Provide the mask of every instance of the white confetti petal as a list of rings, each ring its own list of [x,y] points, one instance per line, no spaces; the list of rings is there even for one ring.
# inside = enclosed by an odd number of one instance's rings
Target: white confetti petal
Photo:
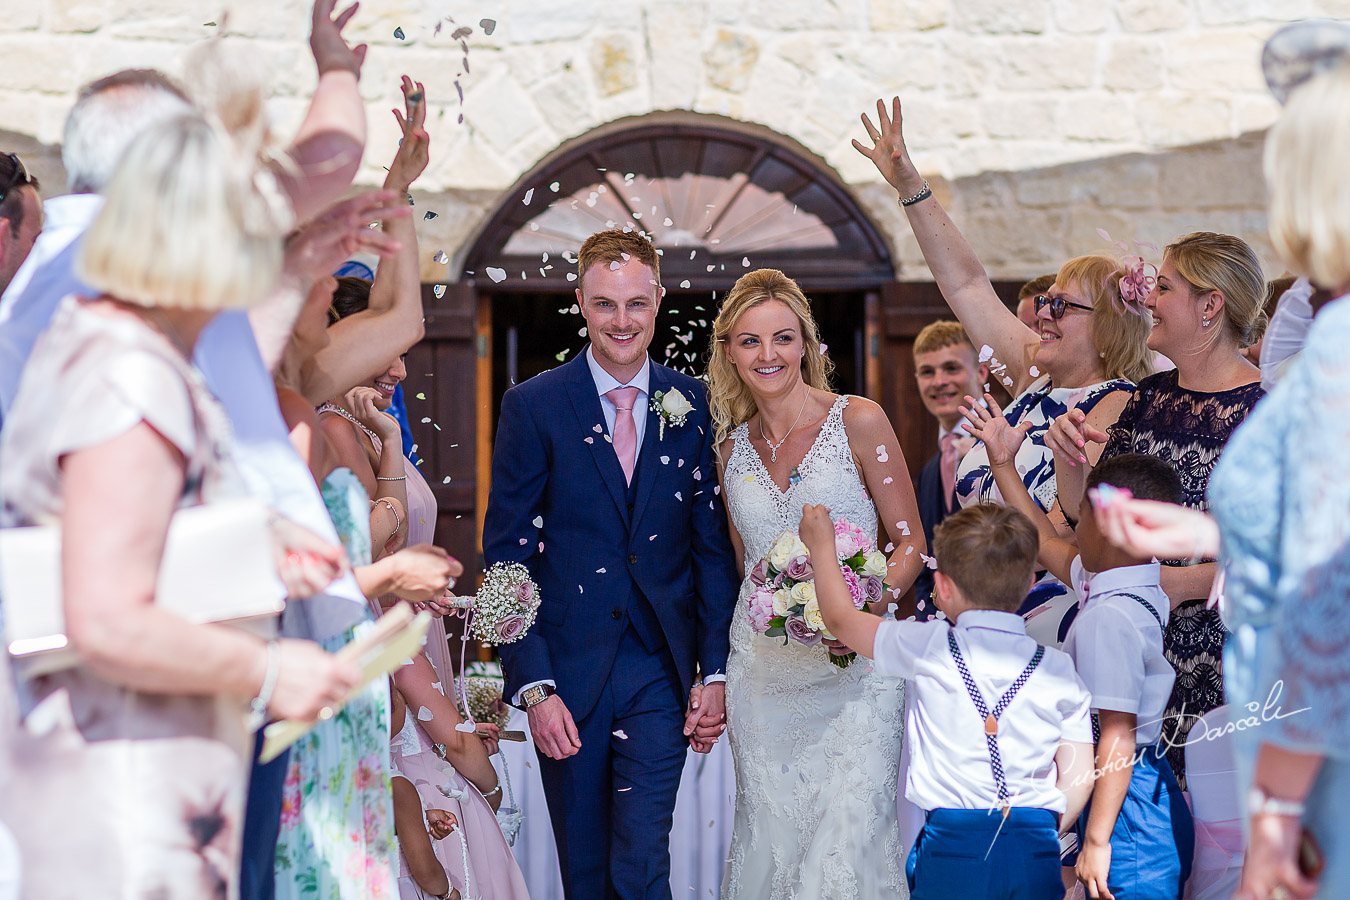
[[[526,190],[523,200],[523,205],[529,205],[532,199],[534,191],[534,187]]]
[[[597,575],[598,574],[605,574],[608,570],[604,567],[602,567],[596,570]]]
[[[626,734],[623,729],[618,729],[612,732],[613,736],[621,740],[626,740],[629,738]]]
[[[682,496],[681,492],[677,491],[674,496],[678,500],[682,501]]]
[[[684,289],[688,289],[691,285],[690,281],[686,279],[681,281],[680,287]]]
[[[883,480],[883,484],[888,485],[894,482],[892,476],[886,476]]]
[[[742,266],[748,268],[750,264],[748,257],[743,257]]]
[[[446,292],[446,285],[442,284],[437,284],[433,286],[433,294],[436,299],[440,299],[443,298]]]
[[[532,520],[532,524],[537,528],[542,528],[543,524],[542,516],[537,516]]]
[[[417,717],[419,721],[432,721],[434,717],[430,710],[425,707],[419,707]]]
[[[584,439],[584,443],[591,444],[595,443],[593,438],[588,436]]]
[[[524,546],[528,544],[528,539],[524,538],[520,538],[519,542],[521,546]]]
[[[984,343],[979,350],[978,359],[979,362],[987,362],[993,358],[994,351],[990,345]]]
[[[476,729],[474,723],[462,722],[455,725],[455,730],[462,733],[475,733]]]
[[[649,537],[649,541],[654,541],[657,537],[659,535],[654,534],[650,536]]]
[[[1037,377],[1041,374],[1038,368],[1034,365],[1030,367],[1029,373],[1033,378]]]
[[[670,461],[670,457],[662,455],[660,458],[661,463],[664,465],[668,465]]]
[[[577,277],[576,272],[567,272],[566,275],[566,280],[570,282],[576,281]]]
[[[506,279],[507,275],[504,269],[495,267],[488,266],[485,271],[494,283],[500,283]]]
[[[592,426],[595,433],[603,433],[603,427],[599,424],[596,424]]]
[[[885,445],[878,445],[876,448],[877,461],[881,463],[887,462],[889,458]]]

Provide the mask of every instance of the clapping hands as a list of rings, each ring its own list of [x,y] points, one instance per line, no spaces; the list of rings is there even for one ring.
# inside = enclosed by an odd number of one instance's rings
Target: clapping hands
[[[985,393],[983,406],[970,395],[965,396],[966,405],[958,409],[970,424],[971,434],[983,442],[987,449],[991,466],[999,466],[1011,464],[1033,424],[1027,419],[1014,426],[1010,425],[992,395]]]

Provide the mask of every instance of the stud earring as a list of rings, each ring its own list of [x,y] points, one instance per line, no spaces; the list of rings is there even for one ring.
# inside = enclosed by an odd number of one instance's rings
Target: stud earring
[[[1209,327],[1210,323],[1209,318],[1202,318],[1202,327]]]

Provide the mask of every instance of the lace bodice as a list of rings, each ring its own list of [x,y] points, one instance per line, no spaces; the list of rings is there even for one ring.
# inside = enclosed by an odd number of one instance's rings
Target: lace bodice
[[[876,509],[862,482],[853,460],[843,421],[843,413],[849,402],[848,396],[840,396],[830,410],[815,441],[797,468],[801,479],[785,492],[779,490],[749,438],[748,424],[743,423],[733,433],[734,446],[725,470],[726,500],[745,549],[745,576],[768,551],[779,535],[788,530],[796,531],[804,504],[827,504],[834,519],[844,518],[863,529],[875,543],[877,532]]]
[[[903,682],[877,673],[863,657],[842,671],[829,663],[824,645],[811,647],[755,634],[745,607],[751,581],[745,577],[732,621],[728,665],[727,714],[736,774],[736,820],[722,900],[791,900],[800,896],[832,900],[897,900],[907,896],[902,868],[904,857],[896,817],[897,776],[902,734]],[[781,492],[751,442],[746,424],[737,428],[723,478],[731,519],[744,544],[746,575],[782,532],[797,530],[803,504],[827,504],[835,518],[847,518],[876,542],[877,513],[853,460],[842,417],[850,398],[841,396],[833,405],[797,471],[800,479]]]

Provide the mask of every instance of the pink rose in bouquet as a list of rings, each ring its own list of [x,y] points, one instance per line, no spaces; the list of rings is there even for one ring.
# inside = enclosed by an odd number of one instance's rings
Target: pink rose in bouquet
[[[750,595],[747,605],[751,626],[756,632],[761,633],[767,630],[769,621],[774,617],[773,606],[773,591],[762,587]]]
[[[871,542],[862,530],[845,519],[840,519],[835,523],[836,545],[836,553],[841,560],[847,560],[870,547]]]
[[[760,586],[764,585],[770,580],[768,559],[761,559],[754,567],[749,576],[751,580],[755,585]]]
[[[821,642],[823,636],[811,627],[801,615],[793,615],[786,618],[784,628],[787,636],[806,646],[812,646]]]
[[[867,603],[879,603],[883,598],[885,588],[883,578],[873,575],[867,575],[863,577],[863,587],[865,599]]]
[[[799,555],[794,557],[789,561],[783,574],[796,582],[811,581],[814,577],[814,572],[808,555]]]
[[[864,589],[858,575],[849,567],[841,564],[841,573],[848,588],[851,597],[856,608],[862,609],[866,601]]]
[[[521,636],[526,627],[526,621],[524,616],[520,614],[509,614],[496,624],[495,631],[497,640],[502,643],[512,642]]]
[[[539,598],[533,581],[523,581],[517,585],[516,590],[517,600],[524,606],[532,608],[537,607]]]

